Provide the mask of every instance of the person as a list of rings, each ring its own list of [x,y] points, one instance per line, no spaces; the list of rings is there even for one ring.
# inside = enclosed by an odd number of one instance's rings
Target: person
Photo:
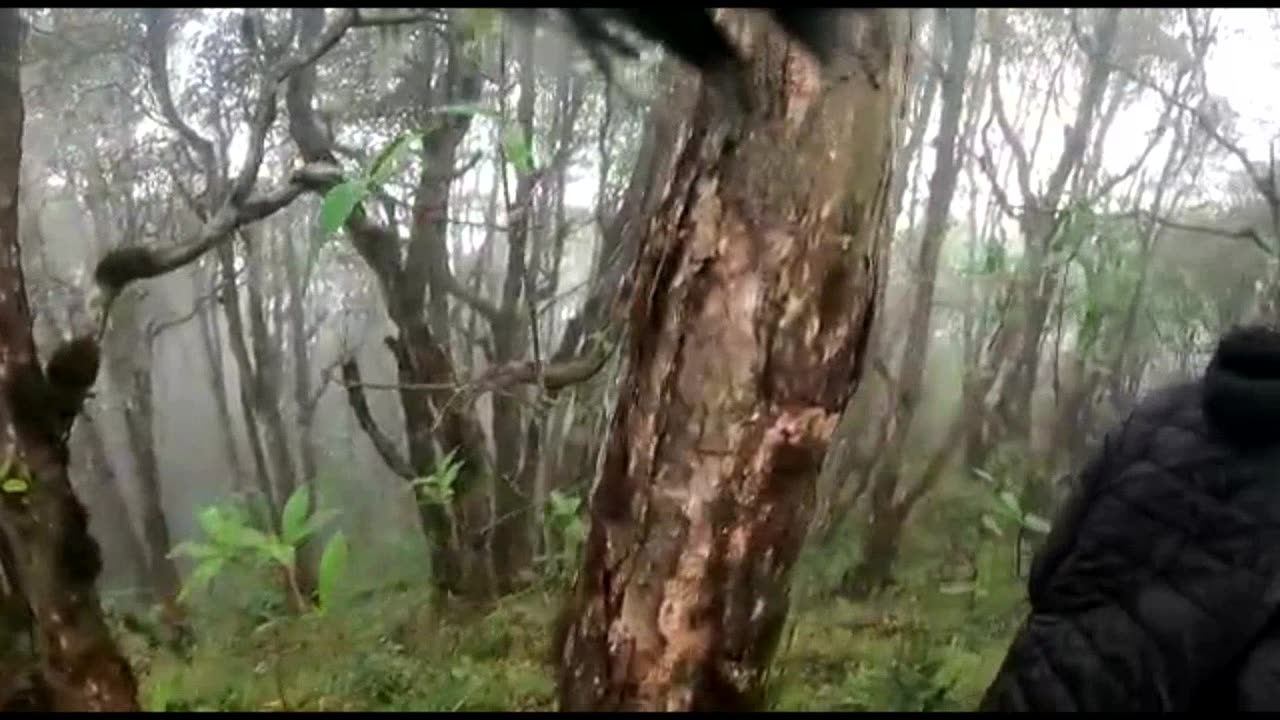
[[[1089,461],[1032,564],[1028,584],[1030,609],[978,707],[982,711],[1280,711],[1280,331],[1257,324],[1230,329],[1219,341],[1204,373],[1198,379],[1152,392],[1106,437],[1100,450]]]

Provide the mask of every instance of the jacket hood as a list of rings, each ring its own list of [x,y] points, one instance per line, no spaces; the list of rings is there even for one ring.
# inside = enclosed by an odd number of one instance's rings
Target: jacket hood
[[[1202,403],[1207,421],[1217,433],[1233,444],[1256,447],[1280,444],[1280,331],[1263,326],[1251,325],[1233,328],[1221,338],[1205,374]]]

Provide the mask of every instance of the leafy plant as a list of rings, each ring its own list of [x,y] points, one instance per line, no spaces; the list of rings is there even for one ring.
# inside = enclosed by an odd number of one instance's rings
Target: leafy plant
[[[548,498],[548,506],[545,513],[546,522],[550,540],[558,544],[558,551],[551,553],[547,559],[552,577],[560,577],[575,564],[579,551],[586,538],[587,526],[581,514],[582,500],[579,496],[564,493],[558,490],[552,490]]]
[[[203,542],[187,541],[177,544],[170,553],[171,557],[187,556],[195,560],[196,565],[183,588],[180,598],[186,599],[193,590],[205,590],[228,566],[237,565],[279,567],[285,575],[288,590],[300,607],[305,604],[298,583],[296,561],[297,547],[317,532],[337,514],[331,510],[319,510],[308,514],[311,503],[309,487],[302,485],[287,500],[280,517],[280,535],[254,528],[244,508],[236,504],[206,507],[197,514],[197,520],[207,539]],[[346,559],[345,537],[339,532],[330,541],[322,557],[321,583],[327,587],[322,596],[333,599],[338,573],[343,572]]]
[[[1016,494],[1006,489],[993,493],[988,502],[988,512],[984,512],[981,518],[982,527],[993,536],[1001,537],[1005,534],[1000,520],[1011,522],[1014,526],[1038,534],[1047,534],[1050,530],[1050,523],[1042,517],[1023,508]],[[998,484],[995,478],[981,469],[974,469],[974,473],[993,486]]]
[[[416,491],[420,503],[450,508],[456,493],[456,485],[462,465],[462,461],[455,459],[455,451],[450,451],[445,457],[438,460],[435,468],[432,473],[424,477],[414,479],[410,484]]]
[[[340,530],[330,538],[320,558],[317,576],[317,591],[319,607],[322,612],[326,612],[337,607],[344,598],[342,592],[348,585],[343,581],[346,577],[349,564],[349,545],[344,533]]]
[[[367,170],[359,176],[335,185],[323,196],[319,214],[319,225],[326,235],[335,233],[342,228],[357,206],[393,177],[411,150],[421,154],[422,144],[427,134],[434,131],[434,126],[424,130],[403,132],[377,154]],[[535,166],[532,141],[517,124],[509,124],[501,130],[503,150],[507,160],[522,173],[531,173]],[[496,122],[501,118],[496,111],[476,105],[460,104],[434,108],[434,114],[446,116],[488,117]]]

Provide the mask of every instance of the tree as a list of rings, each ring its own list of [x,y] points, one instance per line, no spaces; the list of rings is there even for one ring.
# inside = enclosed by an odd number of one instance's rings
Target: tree
[[[938,10],[941,16],[936,27],[950,36],[950,50],[942,80],[942,107],[933,176],[930,181],[924,228],[913,273],[914,289],[906,333],[894,385],[897,402],[893,416],[885,420],[888,424],[886,445],[877,463],[871,490],[872,516],[864,547],[863,562],[852,580],[854,592],[864,592],[885,582],[898,544],[897,537],[912,508],[929,489],[928,483],[919,483],[899,498],[897,492],[907,449],[907,439],[924,385],[926,361],[929,352],[934,306],[934,291],[944,242],[950,221],[950,208],[960,170],[961,151],[957,147],[964,104],[966,81],[974,34],[976,9]]]
[[[786,619],[788,573],[805,538],[814,484],[838,416],[860,379],[880,272],[875,261],[889,231],[893,165],[903,110],[912,27],[905,10],[871,10],[843,15],[839,29],[846,46],[827,75],[760,16],[728,10],[720,17],[749,55],[754,81],[747,91],[753,109],[743,115],[695,78],[678,78],[658,107],[678,108],[683,118],[648,186],[657,208],[639,221],[644,229],[631,289],[629,357],[601,471],[591,502],[592,521],[583,561],[558,642],[560,703],[563,710],[745,710],[760,705],[763,677]]]
[[[16,8],[0,9],[0,156],[0,378],[5,396],[0,412],[4,477],[0,479],[0,540],[6,581],[26,600],[37,662],[29,684],[41,691],[49,709],[68,711],[137,711],[136,682],[104,624],[94,583],[101,568],[98,547],[88,532],[87,515],[69,484],[67,436],[98,370],[98,348],[86,337],[63,345],[51,355],[46,369],[40,367],[32,331],[32,319],[23,278],[18,218],[22,149],[23,111],[20,64],[23,23]],[[25,669],[4,668],[13,677]]]

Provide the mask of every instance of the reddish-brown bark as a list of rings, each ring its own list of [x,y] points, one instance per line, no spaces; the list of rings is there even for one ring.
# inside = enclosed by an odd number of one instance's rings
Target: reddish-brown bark
[[[630,310],[631,351],[599,481],[592,499],[592,523],[582,566],[560,641],[560,703],[564,710],[734,710],[759,706],[764,675],[786,618],[788,575],[805,536],[814,485],[835,422],[860,377],[879,275],[875,262],[888,230],[893,167],[908,67],[910,15],[897,9],[847,13],[841,57],[824,74],[758,14],[730,11],[723,16],[751,60],[753,109],[742,114],[694,80],[679,82],[666,102],[687,111],[667,164],[654,174],[650,188],[660,202],[645,231],[636,265]]]

